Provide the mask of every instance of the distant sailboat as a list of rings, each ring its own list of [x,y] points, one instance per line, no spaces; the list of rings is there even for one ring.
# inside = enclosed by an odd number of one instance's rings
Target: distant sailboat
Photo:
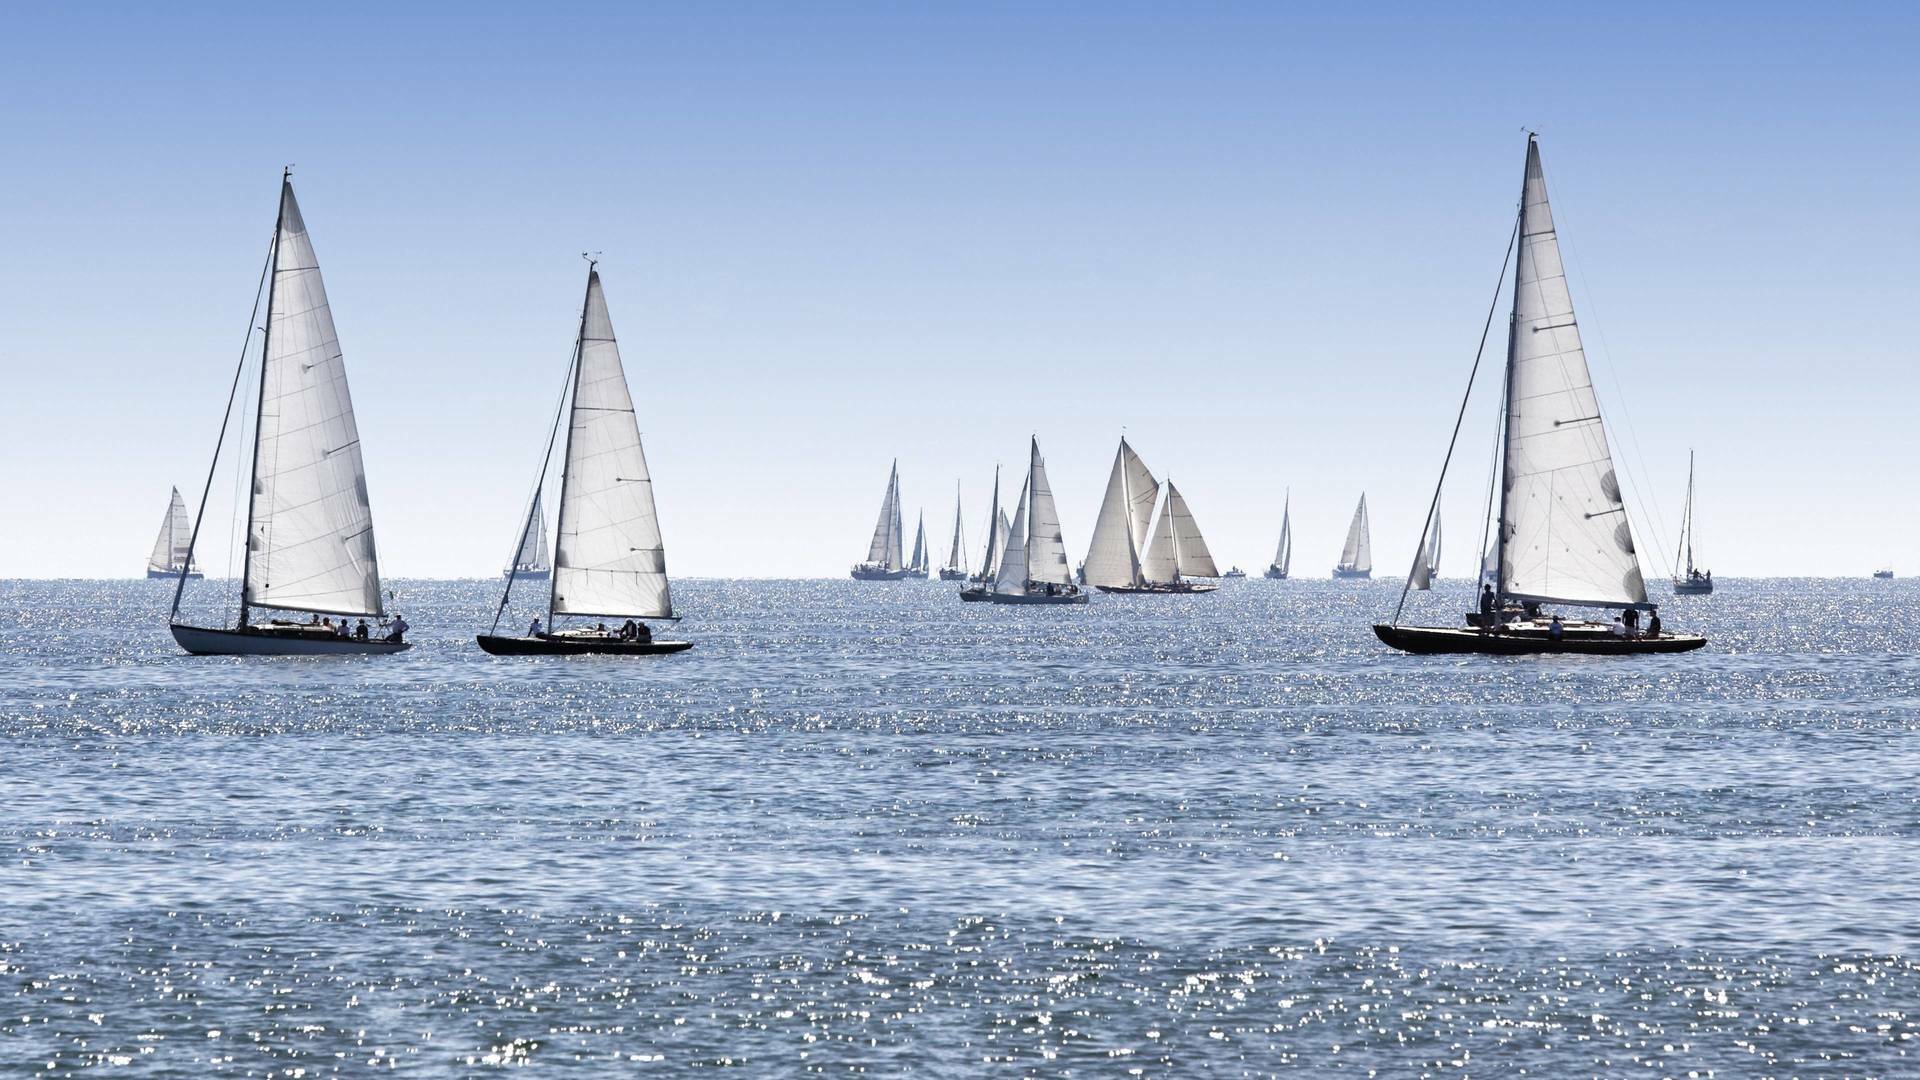
[[[1276,580],[1286,580],[1289,574],[1291,553],[1290,518],[1290,488],[1283,502],[1283,519],[1279,542],[1273,561],[1264,573],[1266,578]]]
[[[567,421],[556,529],[557,543],[550,577],[546,626],[519,637],[497,633],[518,574],[511,571],[490,631],[475,638],[482,649],[492,655],[649,655],[689,650],[691,642],[655,640],[643,619],[674,620],[674,614],[649,466],[644,453],[631,390],[625,374],[595,260],[591,259],[578,335],[570,362],[570,399],[563,413]],[[632,630],[610,631],[596,627],[557,629],[558,619],[627,620]],[[550,455],[561,417],[557,416],[547,444]],[[530,515],[523,527],[523,543],[535,520]],[[544,466],[534,505],[545,481]]]
[[[1676,564],[1680,563],[1683,554],[1685,571],[1673,579],[1672,585],[1675,595],[1701,595],[1710,594],[1715,590],[1711,571],[1698,570],[1694,563],[1693,547],[1694,521],[1694,458],[1691,450],[1689,456],[1689,478],[1682,518],[1680,548],[1676,553]]]
[[[1439,577],[1439,567],[1441,548],[1441,518],[1436,500],[1431,528],[1417,560],[1410,588],[1419,591],[1429,590],[1433,581]]]
[[[962,508],[958,482],[956,484],[956,503],[951,544],[948,558],[939,571],[939,580],[944,581],[964,581],[968,576],[966,565],[966,547],[963,528]]]
[[[1876,579],[1887,580],[1893,579],[1895,575],[1894,570],[1890,567],[1884,567],[1873,572],[1872,577]]]
[[[192,530],[181,495],[176,486],[171,492],[169,507],[151,553],[146,575],[150,579],[166,579],[184,576],[189,579],[201,579],[204,575],[191,563],[191,548]]]
[[[1029,471],[1013,518],[1007,550],[985,599],[1002,604],[1086,604],[1088,595],[1072,582],[1056,507],[1036,438],[1030,444]]]
[[[924,524],[924,511],[920,511],[912,557],[908,565],[909,577],[923,578],[927,577],[930,569]]]
[[[536,491],[528,518],[518,533],[519,542],[514,556],[503,573],[504,577],[526,580],[546,580],[550,574],[549,547],[540,493]]]
[[[915,575],[907,566],[904,558],[902,521],[897,464],[897,459],[892,466],[878,521],[871,540],[866,560],[852,567],[851,576],[858,580],[901,580]],[[926,575],[923,568],[918,574]]]
[[[977,602],[986,600],[991,584],[995,579],[1009,539],[1010,528],[1000,504],[1000,469],[996,466],[989,513],[988,540],[980,571],[959,591],[960,599],[969,602]]]
[[[183,650],[200,655],[320,655],[397,653],[410,647],[403,639],[404,624],[396,621],[391,632],[358,640],[343,633],[347,618],[383,620],[384,614],[369,499],[360,443],[339,344],[314,249],[291,185],[289,172],[283,174],[267,280],[267,316],[263,337],[246,531],[245,557],[237,622],[232,628],[195,627],[177,622],[185,576],[177,587],[169,629]],[[312,613],[308,622],[274,619],[256,624],[253,613],[262,610]],[[340,616],[341,633],[327,629],[321,617]],[[189,545],[189,560],[199,527],[197,521]]]
[[[1371,574],[1370,532],[1366,497],[1363,492],[1344,542],[1341,558],[1332,575],[1336,579],[1369,579]]]
[[[1498,470],[1497,584],[1484,592],[1481,609],[1465,627],[1415,627],[1392,622],[1374,626],[1382,642],[1415,653],[1575,653],[1605,655],[1684,651],[1705,645],[1704,637],[1659,632],[1615,633],[1611,623],[1543,618],[1538,609],[1547,604],[1652,612],[1649,603],[1562,265],[1536,141],[1529,135],[1522,195],[1513,234],[1518,244],[1507,355],[1501,457]],[[1416,568],[1424,561],[1425,549],[1415,555]]]

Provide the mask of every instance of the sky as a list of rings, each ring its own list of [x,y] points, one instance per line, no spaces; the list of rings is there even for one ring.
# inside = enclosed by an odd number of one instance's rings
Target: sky
[[[174,485],[197,505],[271,228],[280,169],[289,163],[330,294],[358,416],[383,573],[396,577],[494,576],[510,552],[577,325],[586,251],[596,251],[653,471],[670,572],[682,576],[838,576],[863,555],[895,457],[905,500],[944,554],[958,483],[975,544],[996,462],[1018,469],[1038,436],[1074,559],[1083,556],[1119,435],[1179,484],[1222,566],[1265,567],[1290,490],[1298,575],[1330,569],[1359,495],[1368,494],[1379,577],[1410,562],[1498,278],[1530,130],[1537,130],[1584,333],[1649,579],[1671,571],[1689,448],[1699,453],[1698,555],[1720,575],[1862,575],[1883,564],[1920,571],[1920,512],[1906,474],[1920,453],[1920,356],[1911,320],[1920,273],[1919,9],[1912,5],[789,4],[463,4],[17,5],[0,17],[0,473],[9,485],[0,577],[138,576]],[[1496,384],[1484,372],[1444,494],[1448,575],[1470,575],[1484,506]],[[235,474],[222,463],[201,564],[226,568]],[[1504,298],[1488,345],[1490,372],[1504,353]]]

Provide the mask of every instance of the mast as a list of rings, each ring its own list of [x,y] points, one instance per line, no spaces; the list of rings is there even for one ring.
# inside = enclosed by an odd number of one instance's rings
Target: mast
[[[1279,568],[1283,576],[1289,572],[1290,566],[1290,486],[1283,497],[1283,523],[1280,548]]]
[[[588,281],[583,298],[579,329],[577,333],[568,408],[570,413],[576,406],[582,365],[580,361],[585,340],[585,332],[594,274],[598,260],[587,256],[589,263]],[[556,534],[562,537],[566,535],[568,465],[571,460],[571,451],[575,424],[568,422],[568,435],[563,452],[560,507],[556,521]],[[561,577],[556,566],[549,574],[549,599],[546,626],[552,632],[557,591]]]
[[[1509,579],[1505,547],[1509,529],[1508,504],[1511,486],[1505,481],[1513,449],[1514,434],[1510,414],[1512,408],[1519,309],[1519,289],[1524,259],[1514,258],[1513,295],[1510,311],[1501,422],[1501,452],[1495,479],[1500,498],[1494,541],[1496,556],[1496,607],[1504,607]],[[1523,252],[1528,240],[1526,233],[1526,210],[1528,167],[1524,165],[1515,230],[1515,249]],[[1537,135],[1528,132],[1528,158],[1530,163]]]
[[[1691,578],[1693,567],[1692,539],[1691,534],[1694,493],[1694,453],[1690,448],[1689,455],[1689,476],[1681,526],[1681,549],[1676,551],[1676,563],[1680,562],[1682,553],[1685,557],[1686,575]]]
[[[254,545],[253,540],[254,518],[259,487],[258,476],[261,440],[261,419],[264,414],[267,355],[270,348],[275,294],[279,273],[280,241],[290,180],[290,166],[283,169],[283,179],[277,211],[268,282],[267,313],[261,350],[261,366],[254,429],[254,445],[249,480],[248,514],[243,552],[243,570],[240,583],[240,599],[238,628],[244,629],[249,623],[249,609],[247,592]]]
[[[987,542],[981,574],[981,583],[984,588],[995,575],[995,558],[998,553],[999,532],[997,524],[1000,513],[999,492],[999,482],[1000,466],[996,464],[994,485],[992,491],[989,520],[987,528]]]

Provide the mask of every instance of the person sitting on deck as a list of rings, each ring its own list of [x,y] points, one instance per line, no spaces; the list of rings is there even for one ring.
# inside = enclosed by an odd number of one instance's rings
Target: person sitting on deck
[[[323,630],[329,634],[333,634],[333,624],[330,617],[321,619],[320,625]]]
[[[1560,615],[1557,613],[1552,616],[1548,630],[1549,638],[1554,641],[1562,641],[1564,630],[1564,625]]]
[[[392,619],[389,632],[385,640],[390,643],[399,644],[403,642],[405,632],[411,627],[402,616],[395,614]]]
[[[335,636],[342,638],[346,638],[350,636],[350,630],[345,617],[335,625],[334,630]]]
[[[1611,624],[1610,631],[1614,637],[1625,638],[1627,635],[1627,631],[1626,624],[1620,616],[1616,615]]]
[[[636,621],[629,619],[621,626],[618,637],[622,641],[631,641],[635,639],[637,635]]]
[[[369,629],[364,617],[358,621],[354,631],[354,636],[357,641],[367,641],[369,637]]]
[[[1627,636],[1632,637],[1637,636],[1638,631],[1639,617],[1637,609],[1629,608],[1622,611],[1622,619],[1627,629]]]
[[[543,637],[542,630],[543,630],[541,618],[536,615],[533,619],[528,630],[527,637],[537,639]]]
[[[1661,623],[1657,609],[1650,612],[1646,628],[1646,637],[1658,639],[1661,632]]]

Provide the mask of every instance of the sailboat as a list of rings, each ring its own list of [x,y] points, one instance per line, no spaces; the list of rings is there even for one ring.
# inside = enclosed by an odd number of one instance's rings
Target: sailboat
[[[528,517],[518,535],[519,542],[514,555],[503,573],[504,577],[525,580],[547,580],[550,572],[549,547],[540,493],[536,491]]]
[[[1291,547],[1290,524],[1290,488],[1283,502],[1283,520],[1279,541],[1273,561],[1265,572],[1264,577],[1274,580],[1285,580],[1288,576],[1290,567]]]
[[[204,575],[192,564],[190,543],[192,532],[182,497],[176,487],[171,490],[169,507],[152,550],[146,572],[147,579],[164,579],[184,576],[189,579],[201,579]]]
[[[966,566],[966,547],[964,535],[961,500],[958,481],[956,484],[956,504],[952,537],[948,558],[938,571],[940,581],[965,581],[969,575]]]
[[[1008,547],[985,597],[990,602],[1004,604],[1087,604],[1089,596],[1072,581],[1055,503],[1036,438],[1030,442],[1030,464],[1009,533]]]
[[[535,493],[535,512],[562,414],[567,418],[553,564],[549,582],[546,629],[536,620],[526,636],[499,635],[498,629],[519,573],[511,570],[490,632],[475,636],[480,648],[492,655],[651,655],[691,649],[691,642],[656,640],[643,620],[675,620],[651,478],[631,396],[595,261],[591,257],[576,346],[569,361],[570,400],[554,420]],[[627,620],[619,632],[604,629],[604,620],[593,627],[558,629],[558,619]],[[522,546],[535,527],[535,514],[530,514],[522,527]]]
[[[180,575],[169,623],[181,648],[196,655],[322,655],[395,653],[411,647],[403,639],[405,624],[397,619],[389,631],[358,639],[344,633],[347,618],[385,620],[361,445],[339,345],[317,259],[287,171],[283,172],[273,241],[266,274],[267,306],[256,409],[244,562],[237,620],[233,627],[197,627],[178,622],[186,574]],[[261,611],[310,613],[307,621],[253,618]],[[206,485],[210,490],[226,428],[224,420]],[[189,561],[201,524],[197,518],[188,546]],[[322,619],[340,616],[337,632]],[[245,358],[231,391],[237,393]]]
[[[924,511],[921,510],[919,516],[912,556],[908,564],[909,577],[923,579],[927,577],[930,569],[924,524]]]
[[[878,521],[871,540],[867,558],[852,568],[851,575],[856,580],[901,580],[915,575],[907,566],[903,557],[903,534],[897,464],[897,458],[892,466]],[[926,576],[923,568],[918,576]]]
[[[1336,579],[1371,579],[1370,531],[1366,497],[1363,492],[1345,540],[1340,561],[1331,574]]]
[[[1000,470],[996,465],[987,531],[988,539],[980,571],[969,579],[969,583],[959,590],[961,601],[978,602],[986,600],[990,584],[994,581],[1009,538],[1010,527],[1000,503]]]
[[[1706,595],[1715,591],[1711,571],[1703,571],[1696,568],[1693,555],[1694,491],[1694,456],[1690,450],[1688,487],[1682,515],[1681,537],[1676,555],[1676,564],[1680,564],[1683,553],[1685,570],[1682,575],[1674,578],[1672,584],[1673,592],[1677,595]]]
[[[1482,608],[1464,627],[1419,627],[1390,622],[1374,626],[1379,639],[1396,648],[1417,653],[1575,653],[1605,655],[1676,652],[1702,647],[1704,637],[1659,632],[1656,614],[1645,633],[1615,631],[1613,624],[1542,616],[1542,604],[1652,613],[1570,297],[1535,137],[1530,134],[1519,211],[1513,234],[1518,243],[1505,373],[1497,529],[1497,583],[1483,591]],[[1440,502],[1437,488],[1428,519]]]
[[[1436,501],[1430,530],[1422,545],[1420,556],[1417,558],[1411,582],[1411,589],[1418,591],[1430,590],[1432,582],[1439,577],[1439,567],[1441,548],[1441,519]]]
[[[1083,581],[1109,593],[1191,593],[1213,591],[1218,585],[1189,580],[1194,577],[1220,577],[1220,573],[1183,497],[1171,482],[1158,483],[1123,436],[1118,449],[1086,561]],[[1150,540],[1146,528],[1153,520],[1156,500],[1162,506],[1158,523]]]
[[[1873,579],[1888,580],[1894,579],[1894,570],[1890,567],[1884,567],[1874,571],[1872,575]]]

